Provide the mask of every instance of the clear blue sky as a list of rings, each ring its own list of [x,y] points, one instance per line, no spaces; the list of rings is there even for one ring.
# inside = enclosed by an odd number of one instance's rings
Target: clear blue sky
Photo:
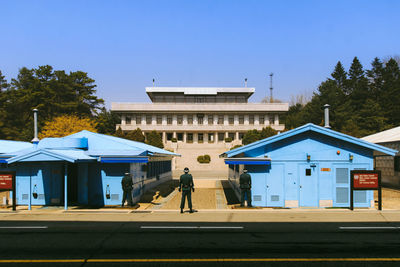
[[[0,68],[8,80],[16,76],[19,68],[25,66],[31,68],[46,64],[69,71],[83,70],[96,80],[98,95],[106,100],[107,107],[112,102],[124,101],[137,102],[149,101],[144,88],[151,85],[154,76],[157,86],[243,86],[243,80],[247,77],[249,86],[257,88],[251,102],[257,102],[261,100],[269,86],[269,73],[274,72],[274,97],[288,101],[292,95],[317,89],[319,83],[329,76],[338,59],[348,68],[354,56],[358,56],[365,68],[369,68],[374,57],[382,58],[400,54],[400,1],[369,1],[365,0],[353,1],[282,1],[240,1],[236,0],[224,1],[215,0],[203,1],[148,1],[99,1],[28,1],[2,0],[0,4],[1,9],[0,50]]]

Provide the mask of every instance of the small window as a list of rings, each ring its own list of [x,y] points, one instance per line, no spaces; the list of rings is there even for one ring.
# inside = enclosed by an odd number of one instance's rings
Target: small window
[[[225,137],[225,133],[218,133],[218,141],[221,141],[219,142],[224,141]]]
[[[152,123],[152,115],[146,115],[146,123],[147,125],[151,125]]]
[[[264,125],[265,123],[264,115],[259,115],[259,123],[260,125]]]
[[[214,121],[213,123],[213,115],[209,115],[207,116],[208,118],[208,125],[213,125]]]
[[[254,115],[249,115],[249,124],[254,124]]]
[[[270,125],[274,125],[274,118],[272,117],[269,118],[269,123]]]
[[[160,114],[156,116],[156,121],[158,125],[161,125],[162,123],[162,114],[161,116]]]
[[[187,136],[187,141],[188,143],[192,143],[193,141],[193,133],[188,133]]]
[[[223,125],[224,123],[224,115],[219,115],[218,118],[218,123],[219,125]]]
[[[172,124],[172,115],[167,115],[167,124],[170,125]]]
[[[183,141],[183,133],[177,133],[177,137],[178,141]]]
[[[204,139],[203,137],[203,133],[198,133],[198,141],[199,143],[203,143]]]
[[[235,140],[235,133],[228,133],[228,137],[232,139],[233,140]]]
[[[304,175],[308,176],[311,176],[311,169],[306,169],[306,174]]]
[[[171,141],[173,137],[173,133],[167,133],[167,140],[170,141]]]
[[[187,122],[189,125],[193,124],[193,115],[188,115],[187,118]]]
[[[125,123],[128,125],[132,124],[131,123],[131,117],[129,116],[127,116],[125,120]]]
[[[400,156],[395,156],[394,159],[394,171],[400,172]]]
[[[182,125],[183,121],[183,115],[177,115],[177,123],[178,125]]]
[[[142,119],[140,114],[136,114],[136,119],[135,117],[136,124],[141,124],[141,119]]]
[[[244,124],[244,115],[239,115],[239,124]]]
[[[244,136],[244,133],[239,133],[239,140],[242,140]]]
[[[229,124],[232,125],[234,124],[234,115],[229,115],[228,118]]]

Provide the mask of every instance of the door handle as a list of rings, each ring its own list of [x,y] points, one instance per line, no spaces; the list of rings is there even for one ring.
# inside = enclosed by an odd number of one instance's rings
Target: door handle
[[[301,184],[300,187],[301,188],[302,188]]]
[[[268,188],[269,188],[268,184],[267,187]]]

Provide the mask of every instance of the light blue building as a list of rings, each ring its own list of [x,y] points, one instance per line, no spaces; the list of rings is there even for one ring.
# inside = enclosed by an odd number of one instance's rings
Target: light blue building
[[[168,151],[142,143],[106,135],[94,133],[87,131],[83,131],[61,138],[45,138],[37,144],[21,150],[11,148],[8,153],[0,154],[3,169],[16,170],[16,191],[17,205],[64,205],[66,209],[68,204],[100,206],[109,205],[120,205],[122,201],[121,179],[126,171],[131,173],[134,185],[133,192],[133,201],[137,202],[144,191],[165,181],[172,178],[171,167],[172,157],[178,155]]]
[[[239,177],[245,166],[252,178],[252,200],[254,206],[273,207],[349,207],[350,193],[350,170],[373,170],[373,150],[393,156],[397,151],[378,145],[325,128],[311,124],[307,124],[300,127],[247,145],[224,153],[220,156],[225,157],[225,163],[229,165],[229,180],[239,197]],[[355,207],[374,207],[373,191],[354,191]]]

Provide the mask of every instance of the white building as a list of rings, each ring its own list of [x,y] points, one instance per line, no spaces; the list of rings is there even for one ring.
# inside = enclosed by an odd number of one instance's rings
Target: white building
[[[218,155],[233,146],[240,144],[244,134],[249,130],[255,129],[260,130],[264,127],[269,126],[279,131],[284,130],[284,125],[280,123],[280,116],[288,111],[288,103],[248,103],[248,99],[254,93],[255,88],[213,88],[163,87],[146,87],[146,92],[153,103],[112,103],[111,110],[121,116],[121,124],[116,125],[124,131],[130,131],[139,128],[145,133],[155,130],[162,134],[165,149],[172,149],[183,156],[177,160],[175,167],[180,168],[186,165],[195,169],[199,168],[203,170],[208,168],[211,170],[225,168],[222,160],[218,158]],[[197,163],[196,157],[201,154],[211,154],[211,164],[206,165]]]

